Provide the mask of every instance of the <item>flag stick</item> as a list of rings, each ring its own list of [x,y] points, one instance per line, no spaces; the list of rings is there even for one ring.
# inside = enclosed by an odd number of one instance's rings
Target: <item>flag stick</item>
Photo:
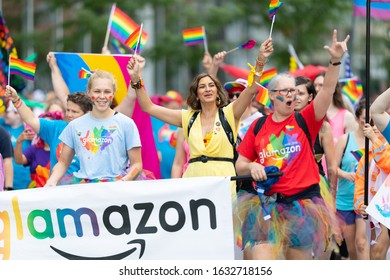
[[[205,28],[203,25],[202,28],[204,36],[204,48],[206,53],[208,53],[207,37],[206,35]]]
[[[272,33],[275,20],[276,15],[277,14],[273,15],[271,26],[269,38],[273,37],[272,36]]]
[[[226,52],[226,54],[228,54],[239,49],[239,47],[235,47],[237,48],[234,48]]]
[[[11,56],[9,55],[8,71],[8,81],[7,85],[10,85],[10,60]]]
[[[107,49],[108,43],[110,32],[111,27],[112,23],[112,18],[116,7],[116,3],[114,3],[111,10],[109,19],[107,29],[104,43],[104,47],[106,47]]]
[[[141,36],[142,38],[143,23],[141,23],[140,30],[138,37],[137,44],[135,49],[135,53],[136,55],[140,44]]]
[[[366,97],[365,103],[366,115],[366,123],[370,123],[370,113],[369,115],[370,104],[369,106],[370,101],[369,96],[370,98],[370,5],[371,1],[367,1],[366,4]],[[369,139],[365,136],[365,161],[364,192],[364,204],[368,206],[368,196],[369,166]]]

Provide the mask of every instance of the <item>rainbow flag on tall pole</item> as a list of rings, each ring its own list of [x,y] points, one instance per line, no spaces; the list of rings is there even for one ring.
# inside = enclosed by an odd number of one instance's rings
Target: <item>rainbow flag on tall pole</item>
[[[35,75],[36,65],[35,63],[27,62],[10,56],[9,63],[9,64],[8,85],[10,82],[10,75],[12,74],[24,77],[25,78],[30,80],[34,80]]]

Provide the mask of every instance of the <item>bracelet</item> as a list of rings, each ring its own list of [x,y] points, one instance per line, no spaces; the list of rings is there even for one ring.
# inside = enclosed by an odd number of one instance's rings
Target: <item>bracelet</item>
[[[341,61],[336,62],[332,62],[330,59],[329,64],[330,64],[334,66],[340,65],[341,63]]]
[[[256,60],[256,65],[261,66],[265,66],[267,62],[267,59],[265,59],[259,60],[257,57]]]
[[[19,98],[17,102],[15,104],[14,102],[14,107],[17,109],[19,109],[22,105],[24,102]]]
[[[19,96],[18,99],[16,101],[12,101],[13,105],[14,104],[18,103],[21,99]]]
[[[142,89],[140,88],[144,86],[144,83],[142,78],[139,78],[137,82],[134,83],[133,81],[129,82],[131,83],[131,87],[134,89]]]

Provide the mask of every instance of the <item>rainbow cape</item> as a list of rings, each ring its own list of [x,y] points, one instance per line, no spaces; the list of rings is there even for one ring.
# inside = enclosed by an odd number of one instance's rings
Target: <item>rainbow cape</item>
[[[27,62],[20,59],[15,58],[11,56],[10,58],[9,71],[10,74],[18,75],[30,80],[34,80],[36,68],[36,64],[31,62]]]
[[[271,0],[269,6],[269,11],[268,16],[271,21],[273,17],[274,16],[275,16],[278,11],[283,4],[283,2],[279,2],[279,0]]]
[[[197,27],[199,28],[194,28],[183,30],[183,37],[184,43],[186,46],[190,46],[199,44],[203,44],[205,39],[205,36],[203,27]]]
[[[354,79],[349,79],[345,81],[341,82],[342,86],[342,93],[346,96],[347,96],[350,101],[355,105],[363,95],[363,89],[361,80],[356,78],[352,78]]]

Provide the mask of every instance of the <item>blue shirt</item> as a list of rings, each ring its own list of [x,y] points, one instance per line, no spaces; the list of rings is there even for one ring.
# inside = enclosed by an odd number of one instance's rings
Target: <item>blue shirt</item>
[[[58,161],[63,145],[63,144],[59,137],[62,132],[68,124],[68,123],[62,120],[51,120],[40,118],[40,129],[39,136],[49,145],[50,149],[50,172]],[[80,169],[79,159],[75,156],[70,165],[66,173],[67,174],[72,174]]]

